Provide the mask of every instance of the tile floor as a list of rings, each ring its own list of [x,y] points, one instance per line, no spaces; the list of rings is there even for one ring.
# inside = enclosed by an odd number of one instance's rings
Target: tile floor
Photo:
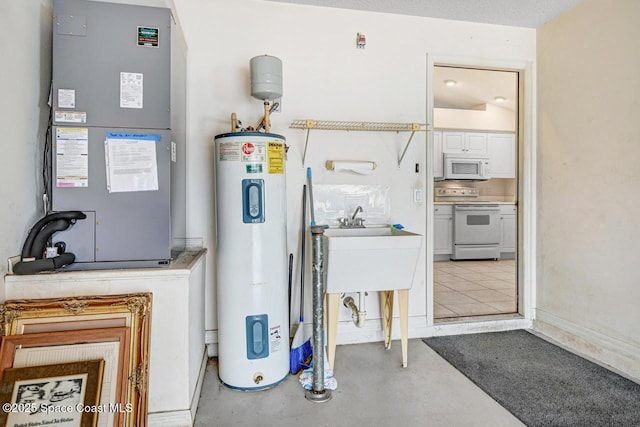
[[[499,314],[508,314],[517,312],[516,260],[494,260],[442,261],[434,262],[434,318],[440,319]]]

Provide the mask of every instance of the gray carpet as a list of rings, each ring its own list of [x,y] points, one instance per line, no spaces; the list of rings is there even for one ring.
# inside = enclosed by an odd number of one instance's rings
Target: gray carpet
[[[640,426],[640,385],[548,342],[526,331],[513,331],[438,337],[423,339],[425,343],[529,427],[546,426],[560,427],[569,426],[606,426],[625,427]]]

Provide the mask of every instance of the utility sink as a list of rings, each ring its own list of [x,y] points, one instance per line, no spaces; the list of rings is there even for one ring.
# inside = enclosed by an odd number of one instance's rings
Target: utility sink
[[[424,236],[402,230],[392,229],[390,225],[382,227],[354,228],[331,228],[324,231],[326,242],[325,248],[326,292],[331,293],[411,289],[422,242]]]

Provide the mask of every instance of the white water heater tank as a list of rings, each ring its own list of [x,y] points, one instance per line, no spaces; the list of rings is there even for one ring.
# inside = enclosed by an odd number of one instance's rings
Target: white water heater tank
[[[288,376],[289,359],[288,261],[286,237],[285,138],[279,135],[256,132],[237,132],[217,135],[215,139],[216,196],[217,214],[217,289],[219,378],[226,386],[243,390],[257,390],[273,387]]]

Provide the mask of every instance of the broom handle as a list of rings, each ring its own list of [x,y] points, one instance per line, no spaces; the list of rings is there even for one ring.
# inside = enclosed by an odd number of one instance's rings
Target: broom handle
[[[312,177],[312,172],[310,167],[308,167],[307,170],[307,177],[310,202],[310,206],[311,224],[310,224],[312,227],[316,225],[315,220],[314,208],[313,201]]]
[[[301,250],[301,268],[300,285],[301,289],[300,294],[300,316],[299,320],[301,324],[304,320],[304,287],[305,265],[305,255],[306,233],[306,185],[303,185],[303,194],[302,217]]]

